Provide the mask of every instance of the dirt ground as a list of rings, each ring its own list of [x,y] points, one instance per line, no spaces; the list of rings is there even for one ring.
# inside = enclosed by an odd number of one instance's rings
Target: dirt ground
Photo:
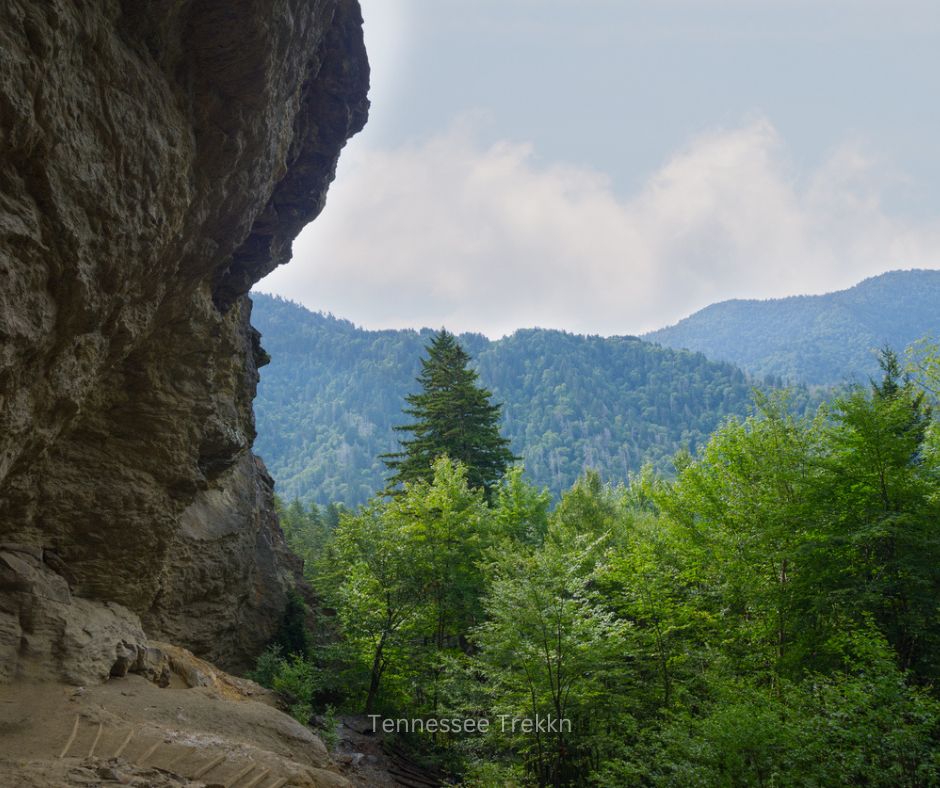
[[[211,687],[161,689],[140,676],[130,675],[96,687],[77,688],[56,684],[17,684],[0,687],[0,786],[100,786],[123,785],[154,786],[225,786],[229,788],[270,788],[288,786],[349,786],[349,781],[341,775],[321,740],[308,729],[271,706],[269,698],[233,700]]]
[[[205,686],[190,687],[177,673],[168,688],[161,688],[140,676],[130,675],[94,687],[80,688],[54,683],[0,685],[0,785],[4,788],[49,788],[53,786],[131,786],[165,788],[206,786],[232,788],[339,787],[374,788],[431,788],[442,783],[381,740],[365,716],[339,717],[337,749],[330,754],[318,736],[276,708],[274,694],[216,671]],[[211,667],[191,657],[190,662],[205,675]]]

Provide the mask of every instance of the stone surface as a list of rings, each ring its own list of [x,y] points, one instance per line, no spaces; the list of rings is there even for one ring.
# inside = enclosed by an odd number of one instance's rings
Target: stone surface
[[[0,5],[0,541],[29,546],[58,567],[49,592],[82,616],[112,615],[115,631],[134,626],[133,613],[142,616],[149,633],[173,640],[232,667],[241,667],[271,633],[295,573],[272,513],[270,480],[249,451],[255,433],[251,405],[263,352],[250,322],[249,285],[289,257],[291,239],[322,209],[341,146],[366,121],[368,72],[356,0],[91,0],[7,1]],[[22,619],[22,589],[0,588],[5,653]]]
[[[166,686],[173,682],[176,687],[202,688],[219,698],[234,700],[251,699],[285,711],[283,700],[272,690],[264,687],[249,679],[228,674],[210,663],[197,657],[187,649],[168,643],[157,641],[150,641],[150,651],[155,654],[160,665],[166,667],[169,679]],[[144,675],[144,671],[138,670],[132,672]],[[142,661],[138,659],[138,669],[141,665]]]
[[[38,681],[61,681],[77,685],[100,683],[112,676],[122,676],[138,669],[158,681],[163,671],[159,656],[148,653],[148,645],[138,617],[119,604],[72,597],[67,581],[42,559],[42,555],[32,548],[8,543],[0,546],[0,683],[15,680]]]
[[[169,556],[154,603],[143,617],[146,630],[172,643],[180,643],[212,661],[236,670],[249,667],[244,657],[257,651],[257,632],[270,632],[271,622],[277,622],[284,607],[280,595],[271,593],[271,589],[291,587],[302,570],[302,562],[288,551],[270,502],[274,485],[259,460],[246,452],[211,488],[198,492],[192,504],[180,515],[180,526],[168,551]],[[207,628],[206,621],[216,622]]]
[[[0,786],[92,786],[96,785],[189,786],[273,785],[318,788],[349,786],[321,740],[312,731],[257,697],[237,692],[237,680],[214,671],[223,688],[208,686],[159,688],[137,676],[129,676],[86,688],[81,692],[53,683],[0,685]]]

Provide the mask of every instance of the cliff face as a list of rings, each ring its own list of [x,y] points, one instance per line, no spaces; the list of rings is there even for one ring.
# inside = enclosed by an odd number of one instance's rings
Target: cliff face
[[[55,631],[38,639],[35,630],[43,584],[25,577],[18,556],[29,555],[67,582],[66,596],[138,614],[148,634],[175,642],[230,667],[240,667],[270,635],[296,572],[273,514],[270,478],[249,450],[255,434],[251,403],[264,353],[250,324],[249,286],[289,257],[291,240],[322,208],[341,147],[366,122],[368,70],[356,0],[99,0],[7,1],[0,6],[0,552],[0,625],[0,660],[13,667],[43,647],[55,652]]]

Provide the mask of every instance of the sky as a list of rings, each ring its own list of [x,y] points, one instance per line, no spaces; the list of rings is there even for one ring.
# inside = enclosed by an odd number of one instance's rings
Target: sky
[[[828,292],[891,269],[940,267],[940,4],[936,0],[362,0],[364,28],[372,71],[370,123],[344,149],[324,212],[295,240],[293,259],[255,287],[372,328],[432,327],[502,336],[526,326],[605,335],[638,334],[670,324],[714,301]]]

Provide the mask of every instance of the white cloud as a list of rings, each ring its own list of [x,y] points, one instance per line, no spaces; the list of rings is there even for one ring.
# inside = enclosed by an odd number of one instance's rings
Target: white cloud
[[[505,142],[482,146],[466,123],[425,142],[389,151],[351,147],[344,156],[324,214],[295,242],[294,260],[257,286],[370,327],[441,326],[498,336],[520,327],[539,325],[600,334],[638,333],[668,324],[709,303],[731,297],[769,297],[837,289],[891,268],[940,267],[940,222],[918,225],[887,215],[878,201],[887,177],[857,144],[845,144],[813,173],[799,173],[788,161],[785,146],[770,122],[758,119],[741,127],[702,135],[670,159],[630,199],[619,198],[604,174],[574,166],[541,162],[530,145]]]

